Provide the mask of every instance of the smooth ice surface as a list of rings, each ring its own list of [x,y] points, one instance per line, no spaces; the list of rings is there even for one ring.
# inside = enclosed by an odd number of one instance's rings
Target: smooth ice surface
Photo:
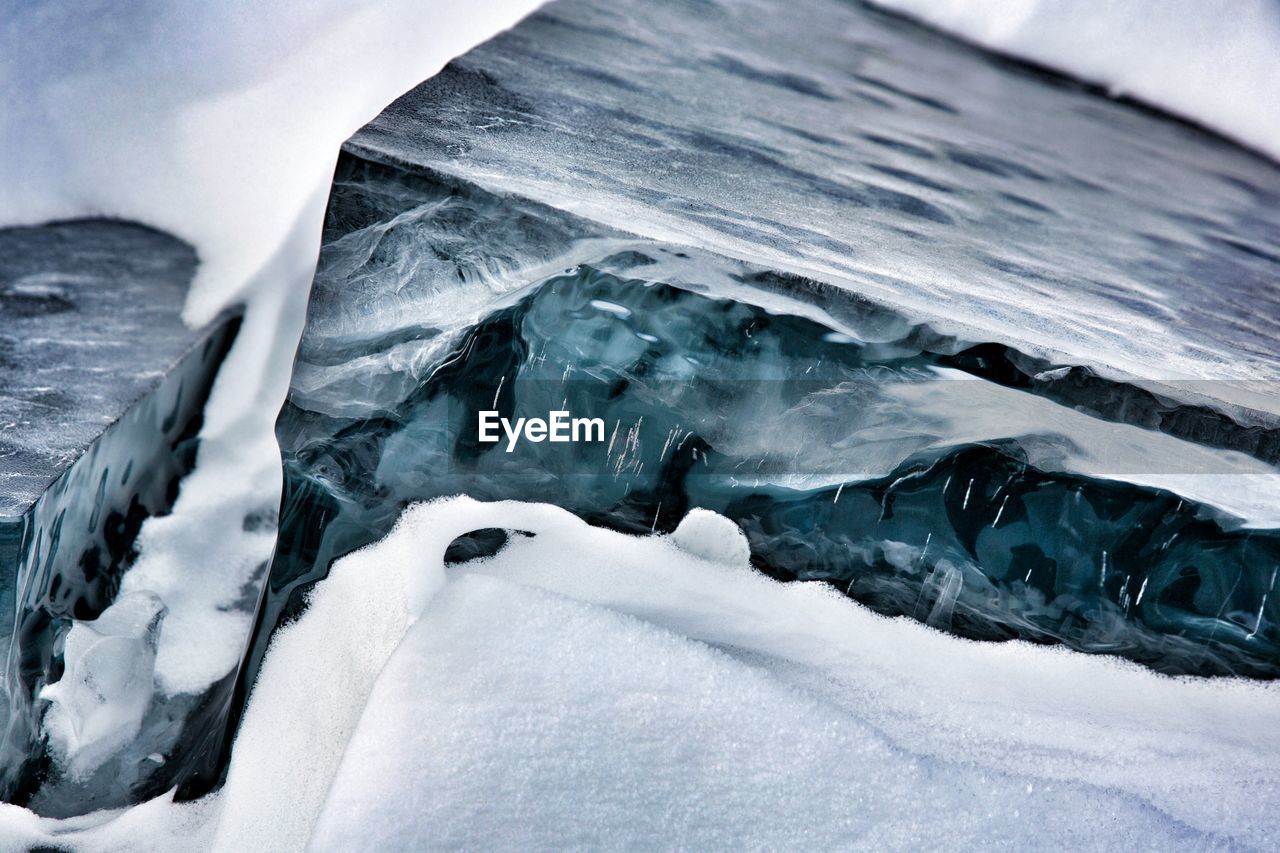
[[[1276,159],[1280,159],[1280,112],[1264,95],[1280,90],[1280,6],[1269,0],[1024,0],[869,0],[876,5],[907,14],[994,50],[1025,59],[1105,87],[1114,96],[1129,96],[1213,128]]]
[[[803,0],[790,4],[658,2],[632,6],[624,16],[605,0],[560,0],[403,97],[353,138],[347,150],[371,158],[423,166],[507,194],[520,194],[642,236],[690,245],[829,282],[969,341],[1003,343],[1061,364],[1084,365],[1136,380],[1203,379],[1202,396],[1280,413],[1274,381],[1233,386],[1228,380],[1279,379],[1276,234],[1280,226],[1280,167],[1217,137],[1010,64],[902,20],[839,0]],[[1270,85],[1239,93],[1272,117]],[[1144,43],[1142,55],[1162,52]]]

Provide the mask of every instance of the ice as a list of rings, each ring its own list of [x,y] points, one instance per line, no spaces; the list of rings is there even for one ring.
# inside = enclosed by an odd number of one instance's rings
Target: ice
[[[0,797],[11,798],[35,775],[51,778],[39,770],[45,750],[39,736],[40,690],[63,672],[60,649],[73,620],[90,620],[102,613],[116,595],[144,520],[171,511],[178,481],[192,469],[205,400],[223,358],[235,337],[239,320],[225,315],[202,331],[186,327],[179,314],[197,262],[191,247],[153,230],[129,223],[88,220],[37,227],[0,229],[0,485],[0,660],[5,670],[0,713],[4,736],[0,751]]]
[[[698,247],[833,285],[964,340],[1005,344],[1053,363],[1088,366],[1115,380],[1198,380],[1202,398],[1280,414],[1277,308],[1273,288],[1280,190],[1277,165],[1218,137],[994,58],[901,19],[838,0],[690,4],[669,1],[635,4],[624,18],[605,0],[562,0],[469,54],[403,97],[351,139],[346,149],[357,157],[416,168],[545,204],[639,236]],[[1212,3],[1201,12],[1193,2],[1119,4],[1062,2],[1042,23],[1078,56],[1130,46],[1108,38],[1111,20],[1142,17],[1144,29],[1126,59],[1169,69],[1168,90],[1190,89],[1195,66],[1214,57],[1258,69],[1229,81],[1205,72],[1198,83],[1260,129],[1275,127],[1276,11],[1260,2]],[[1013,17],[1032,3],[991,4],[992,18]]]
[[[1141,849],[1263,847],[1277,831],[1280,694],[1274,684],[1165,678],[1131,665],[1020,643],[991,644],[960,641],[906,620],[878,617],[820,584],[777,584],[745,564],[699,560],[664,536],[629,536],[589,526],[558,507],[455,499],[410,507],[390,537],[339,562],[313,592],[311,608],[276,636],[241,729],[226,786],[216,800],[180,807],[159,799],[137,809],[53,825],[8,806],[0,818],[25,844],[61,842],[83,849],[146,850],[182,831],[183,849],[241,850],[474,847],[504,849],[567,841],[586,846],[637,846],[675,839],[691,846],[786,846],[875,848],[966,847]],[[494,527],[523,531],[495,558],[446,571],[442,556],[454,536]]]
[[[1132,0],[1123,3],[1090,0],[870,0],[876,5],[912,16],[989,48],[1063,72],[1106,88],[1114,96],[1129,96],[1215,129],[1276,159],[1280,159],[1280,111],[1260,102],[1261,93],[1280,91],[1280,6],[1266,0]]]
[[[402,1],[358,10],[339,2],[310,3],[305,11],[286,1],[197,12],[144,1],[122,11],[108,6],[52,8],[6,1],[2,56],[7,87],[16,94],[0,120],[7,156],[0,166],[0,224],[19,224],[103,214],[147,223],[194,245],[201,261],[187,307],[187,319],[200,325],[237,300],[250,302],[244,329],[215,390],[203,435],[199,477],[185,482],[177,513],[195,528],[221,524],[231,547],[235,530],[225,528],[227,500],[239,501],[245,514],[271,502],[278,485],[271,425],[283,397],[316,257],[324,204],[340,144],[400,92],[436,72],[451,57],[509,25],[538,4],[530,0],[495,1],[478,10]],[[221,558],[242,582],[262,560],[261,544],[256,539]],[[232,662],[219,657],[199,677],[174,677],[175,688],[191,690],[224,673]],[[180,652],[162,654],[161,675],[170,669],[165,661],[201,655],[190,635],[174,631],[164,642],[184,643]],[[180,563],[187,556],[151,545],[141,562]],[[85,139],[94,139],[92,157],[84,154]]]
[[[149,229],[118,222],[90,221],[0,231],[0,345],[6,354],[0,364],[0,460],[0,520],[20,519],[66,468],[140,399],[155,392],[161,380],[188,352],[202,344],[205,336],[185,327],[178,316],[197,263],[192,247]]]
[[[609,4],[569,4],[458,66],[363,134],[351,150],[393,160],[409,138],[407,161],[508,193],[522,193],[653,240],[688,243],[891,303],[910,316],[944,320],[959,340],[1013,343],[1054,368],[1063,353],[1106,374],[1211,379],[1204,396],[1228,411],[1245,393],[1215,380],[1274,376],[1274,167],[1184,127],[1007,69],[848,4],[806,0],[802,7],[639,5],[625,22]],[[334,807],[363,811],[342,754],[374,739],[362,723],[404,725],[367,700],[405,635],[431,651],[434,633],[410,627],[443,587],[434,624],[457,640],[459,614],[487,605],[509,633],[469,637],[437,679],[511,660],[576,686],[596,677],[625,690],[620,671],[544,669],[577,661],[529,660],[522,640],[637,651],[637,675],[656,695],[706,697],[660,731],[721,765],[717,783],[742,763],[768,782],[770,769],[721,736],[726,712],[698,679],[751,706],[742,733],[764,747],[770,725],[810,749],[785,769],[827,769],[838,761],[785,714],[883,734],[882,752],[860,752],[901,768],[901,774],[860,774],[869,806],[912,808],[893,781],[909,771],[943,803],[1027,803],[1018,820],[945,814],[949,841],[976,827],[1021,846],[1046,837],[1095,846],[1267,844],[1276,833],[1275,691],[1268,686],[1163,679],[1143,670],[1039,647],[969,644],[907,621],[884,621],[818,585],[779,586],[738,566],[700,561],[664,537],[633,539],[589,528],[557,509],[455,502],[410,511],[392,539],[337,565],[300,617],[277,634],[242,729],[224,795],[197,808],[163,802],[56,825],[9,806],[0,825],[21,843],[147,848],[189,831],[191,846],[260,847],[264,825],[282,849],[301,849],[315,830],[341,832]],[[0,43],[0,73],[14,96],[1,117],[0,223],[103,214],[147,222],[191,243],[202,261],[185,316],[198,324],[237,300],[249,302],[244,328],[212,395],[198,463],[167,523],[147,525],[126,592],[161,591],[173,616],[157,647],[155,679],[170,701],[193,701],[232,668],[270,536],[245,519],[270,517],[280,482],[272,426],[286,394],[338,144],[389,101],[536,4],[511,0],[477,9],[396,0],[374,7],[284,2],[190,10],[145,1],[126,9],[8,3]],[[398,405],[441,352],[404,339],[299,386],[331,401],[359,385],[366,365],[392,380],[368,406]],[[438,558],[455,535],[490,527],[535,532],[452,587]],[[557,732],[634,736],[610,747],[627,766],[646,767],[643,733],[603,717],[596,701]],[[454,332],[492,307],[486,297],[509,293],[508,265],[471,264],[492,293],[457,299]],[[939,560],[932,614],[953,607],[964,564]],[[707,783],[729,821],[770,805]],[[387,530],[383,519],[345,530],[326,559]],[[497,788],[494,799],[531,835],[549,832]],[[911,567],[915,542],[885,538],[888,563]],[[1193,510],[1138,489],[1146,504],[1188,523]],[[690,795],[687,780],[661,776],[654,803]],[[741,838],[689,818],[689,839]],[[522,742],[509,754],[536,758],[566,742]],[[535,617],[542,604],[561,615],[559,636]],[[601,832],[636,828],[604,808]],[[1034,793],[1052,795],[1028,837]],[[1277,396],[1265,388],[1250,405],[1275,413]],[[1069,506],[1059,480],[1048,479],[1051,506]],[[428,296],[421,304],[449,316],[449,301]],[[797,10],[821,15],[823,41]],[[214,785],[216,757],[194,775]],[[402,452],[431,432],[397,437]],[[600,766],[585,762],[582,777],[602,781]],[[540,263],[560,259],[554,234]],[[405,801],[374,787],[389,810]],[[838,490],[826,506],[855,504]]]
[[[159,526],[145,525],[137,541],[140,554],[121,586],[129,592],[158,591],[173,610],[157,649],[156,682],[166,700],[190,704],[234,669],[248,626],[261,569],[271,550],[271,524],[246,525],[246,519],[272,517],[280,495],[279,455],[271,427],[283,401],[317,258],[325,203],[341,143],[399,94],[436,72],[451,58],[511,24],[539,4],[533,0],[497,0],[476,8],[408,0],[357,6],[337,0],[302,5],[284,0],[193,9],[147,0],[121,7],[101,2],[57,7],[0,1],[0,76],[7,96],[0,127],[6,156],[0,164],[0,226],[19,225],[92,216],[122,219],[149,225],[190,244],[200,259],[183,314],[190,325],[205,325],[231,305],[246,303],[243,326],[209,397],[195,472],[184,480],[172,513]],[[173,739],[182,723],[160,716],[155,734]]]
[[[39,698],[50,703],[43,720],[44,734],[48,737],[56,758],[72,779],[83,779],[136,736],[152,698],[157,644],[166,610],[160,597],[145,592],[121,594],[98,618],[90,622],[76,622],[66,637],[63,653],[66,667],[61,679],[42,688]]]
[[[511,263],[486,315],[470,326],[448,316],[454,290],[473,291],[432,249],[433,271],[382,278],[423,246],[440,247],[459,226],[515,218],[502,200],[446,190],[414,177],[418,190],[373,218],[368,200],[391,195],[380,179],[363,184],[345,170],[334,219],[358,209],[366,222],[395,221],[376,263],[351,266],[321,282],[296,371],[309,380],[291,395],[279,425],[288,478],[281,536],[248,666],[262,653],[271,627],[300,607],[302,591],[336,559],[389,530],[404,503],[458,493],[489,499],[548,500],[616,530],[669,532],[692,506],[724,513],[744,528],[761,568],[777,577],[824,580],[882,613],[909,615],[942,630],[990,640],[1018,637],[1133,658],[1166,673],[1272,676],[1280,669],[1273,568],[1280,559],[1280,477],[1255,443],[1248,453],[1222,448],[1238,434],[1185,408],[1145,409],[1132,386],[1079,381],[1075,368],[1048,376],[1021,356],[946,338],[882,309],[842,310],[839,302],[744,264],[685,247],[587,236],[563,251],[571,270],[525,284],[542,266],[535,253],[527,270]],[[607,442],[579,446],[521,443],[511,450],[477,442],[475,412],[495,408],[513,420],[559,409],[604,420]],[[416,308],[409,317],[356,310],[384,290]],[[714,531],[697,528],[675,534],[696,554],[717,553]],[[519,237],[496,228],[487,244],[496,257],[521,257]],[[524,204],[518,213],[539,249],[553,229]],[[420,357],[396,365],[380,346],[414,346]],[[358,385],[340,370],[354,359],[366,373]],[[329,245],[357,245],[372,224]],[[1150,428],[1166,416],[1179,436]]]
[[[822,331],[876,344],[899,343],[927,318],[930,332],[977,348],[1010,345],[1007,362],[1040,361],[1024,377],[1085,390],[1059,407],[1105,403],[1102,419],[1143,421],[1216,446],[1186,456],[1228,476],[1217,483],[1181,477],[1182,455],[1127,429],[1115,434],[1176,470],[1160,484],[1263,520],[1272,505],[1264,493],[1230,486],[1273,484],[1275,386],[1220,381],[1274,375],[1273,256],[1265,246],[1276,219],[1274,166],[1213,136],[989,60],[956,44],[852,4],[807,0],[798,7],[638,4],[622,19],[611,5],[574,0],[538,16],[411,93],[357,135],[340,164],[315,303],[309,340],[303,341],[281,435],[292,451],[330,428],[395,411],[433,376],[452,339],[555,269],[603,258],[604,252],[579,253],[579,239],[615,242],[631,232],[669,249],[693,242],[725,261],[712,288],[693,274],[680,283],[730,298],[720,287],[743,268],[775,275],[769,290],[814,293],[818,311],[840,318]],[[1174,612],[1133,654],[1187,671],[1237,672],[1239,663],[1183,654],[1178,631],[1192,631],[1191,646],[1229,644],[1252,660],[1270,660],[1274,633],[1264,571],[1239,569],[1273,539],[1251,541],[1210,508],[1204,536],[1178,538],[1197,557],[1220,525],[1231,529],[1224,559],[1243,583],[1177,577],[1172,556],[1162,564],[1174,602],[1141,592],[1135,574],[1100,571],[1116,558],[1091,537],[1045,535],[1050,509],[1011,518],[993,512],[945,526],[973,536],[1006,585],[1036,588],[1013,594],[1019,631],[1056,635],[1078,609],[1103,630],[1082,646],[1115,650],[1114,637],[1166,605]],[[285,523],[294,525],[240,679],[249,684],[271,629],[331,560],[387,531],[403,500],[503,486],[497,475],[477,485],[472,469],[426,469],[447,436],[428,418],[395,430],[355,429],[337,445],[313,443],[293,480]],[[728,448],[739,458],[775,465],[761,480],[768,490],[803,489],[803,511],[766,515],[783,532],[774,555],[803,575],[848,558],[838,535],[806,534],[791,518],[836,511],[852,532],[887,515],[842,485],[771,476],[796,453],[793,472],[830,474],[819,434],[787,430],[780,418]],[[896,520],[860,544],[856,564],[899,569],[901,584],[886,607],[961,630],[970,606],[996,612],[975,561],[929,551],[925,520],[952,510],[920,498],[911,532]],[[1046,485],[1048,507],[1081,510],[1071,523],[1123,539],[1134,505],[1189,525],[1202,508],[1142,489],[1139,501],[1102,502],[1110,516],[1099,525],[1069,476]],[[160,684],[200,684],[225,666],[237,620],[218,616],[227,632],[204,651],[180,639],[160,663]],[[1101,471],[1097,442],[1057,429],[1052,436],[1008,436],[1037,451],[1037,472]],[[640,496],[591,507],[590,480],[574,479],[567,487],[579,510],[647,530],[680,517]],[[895,307],[889,328],[863,338],[841,325],[864,308],[863,296]],[[888,476],[908,442],[874,448],[862,442],[855,474]],[[258,434],[247,427],[227,434],[225,470],[262,471],[260,495],[270,494],[274,469],[232,464]],[[212,559],[157,548],[144,554],[141,579],[188,561],[206,575]],[[1027,572],[1052,560],[1070,563],[1071,590],[1090,589],[1083,605],[1059,603],[1052,572]],[[1146,379],[1200,378],[1197,389],[1142,396]],[[219,593],[193,603],[210,612],[229,607],[230,580],[190,587]],[[247,546],[230,572],[249,586],[263,553]],[[885,560],[880,539],[920,549],[920,565]],[[399,164],[403,180],[350,189],[388,162]],[[415,192],[422,167],[447,188],[446,199]],[[485,208],[477,183],[512,201],[495,215]],[[999,461],[973,454],[960,460],[971,479]],[[935,468],[929,494],[951,499],[943,466]],[[548,488],[516,476],[522,497],[547,498]],[[277,333],[276,371],[297,328]],[[709,100],[686,84],[692,74],[722,95]],[[725,511],[733,498],[721,492],[695,498]],[[226,479],[201,478],[205,506]],[[527,237],[521,252],[502,251],[511,233]],[[392,483],[396,501],[361,490]],[[208,519],[225,528],[233,504]],[[552,218],[531,213],[539,201],[556,209]],[[850,589],[856,572],[827,576]],[[298,269],[282,268],[273,278],[297,279]],[[1017,565],[997,555],[1018,546]],[[495,378],[477,366],[467,380]],[[1042,484],[1026,476],[1024,495]],[[1247,460],[1217,453],[1244,449]],[[1000,466],[1007,482],[1023,475]]]

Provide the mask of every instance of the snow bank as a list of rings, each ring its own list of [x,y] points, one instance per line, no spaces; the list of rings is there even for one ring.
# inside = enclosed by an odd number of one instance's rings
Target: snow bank
[[[1280,112],[1273,100],[1280,87],[1280,5],[1270,0],[938,0],[870,0],[874,4],[914,17],[996,51],[1041,64],[1106,88],[1112,95],[1131,97],[1216,130],[1268,156],[1280,161]]]
[[[631,537],[596,528],[555,507],[454,498],[409,508],[388,538],[339,561],[313,592],[311,607],[273,641],[236,744],[227,784],[217,801],[187,807],[148,803],[154,819],[139,826],[132,812],[56,840],[104,850],[124,819],[138,827],[128,849],[162,845],[178,827],[214,850],[386,849],[671,846],[705,847],[778,846],[890,848],[1078,845],[1093,849],[1265,847],[1280,829],[1278,686],[1233,680],[1170,679],[1135,666],[1054,648],[964,641],[904,619],[881,618],[819,584],[779,584],[751,570],[722,520],[699,514],[681,537]],[[493,559],[445,570],[442,553],[455,535],[490,526],[529,531]],[[688,532],[701,529],[717,542],[706,560],[688,553]],[[47,827],[27,816],[25,838],[48,840]]]

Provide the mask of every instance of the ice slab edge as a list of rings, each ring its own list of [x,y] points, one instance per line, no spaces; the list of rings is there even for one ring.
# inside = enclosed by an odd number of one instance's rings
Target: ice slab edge
[[[811,359],[875,396],[884,371],[925,376],[936,367],[967,374],[972,380],[952,385],[989,392],[1030,418],[1059,413],[1035,430],[1058,434],[1057,418],[1084,423],[1083,439],[1129,430],[1153,451],[1170,441],[1186,452],[1229,447],[1267,466],[1274,452],[1274,429],[1156,396],[1074,366],[1055,366],[1001,345],[953,339],[839,288],[683,246],[639,239],[513,193],[500,195],[427,168],[371,161],[347,152],[339,162],[307,324],[277,432],[286,462],[281,532],[246,659],[222,709],[193,724],[191,741],[215,745],[171,759],[183,799],[217,786],[240,711],[275,627],[305,609],[305,594],[336,558],[384,535],[407,502],[474,490],[480,498],[553,499],[597,523],[634,532],[669,528],[689,506],[706,506],[742,522],[767,570],[789,578],[826,581],[885,612],[904,613],[966,637],[1046,639],[1036,605],[1003,615],[994,633],[968,617],[968,605],[983,609],[977,575],[965,579],[978,598],[959,600],[954,561],[942,552],[1006,552],[1066,559],[1076,551],[1068,536],[1032,542],[1044,519],[991,498],[984,469],[1020,495],[1043,492],[1052,509],[1092,506],[1111,522],[1081,519],[1089,549],[1106,548],[1105,611],[1123,610],[1126,618],[1088,621],[1132,640],[1129,656],[1182,673],[1270,675],[1271,662],[1207,655],[1201,668],[1166,634],[1153,635],[1126,614],[1163,605],[1154,591],[1115,569],[1116,554],[1134,549],[1108,541],[1132,528],[1122,516],[1133,511],[1171,513],[1200,546],[1217,537],[1232,560],[1276,547],[1271,530],[1236,530],[1213,510],[1149,488],[1102,484],[1066,470],[1039,471],[1004,443],[964,441],[876,474],[787,487],[784,481],[724,489],[662,463],[665,436],[683,414],[668,398],[685,386],[604,353],[597,359],[546,349],[634,339],[703,358],[697,340],[722,341],[724,375],[702,375],[741,388],[786,374],[796,388],[834,377],[805,371]],[[648,465],[611,474],[619,459],[535,451],[479,453],[449,413],[474,413],[480,402],[533,414],[572,395],[589,412],[594,374],[625,377],[607,405],[629,407],[627,423],[644,413]],[[767,343],[795,356],[781,374],[771,358],[747,365],[727,355]],[[1056,584],[996,559],[1011,589]],[[1250,645],[1263,645],[1270,617],[1244,606]],[[813,522],[795,525],[795,516],[829,515],[821,549],[799,547],[814,536]],[[625,334],[621,326],[664,318],[662,334]],[[895,549],[904,542],[931,567],[925,579]],[[725,475],[740,460],[707,456]],[[980,499],[972,503],[950,482],[969,483]],[[926,520],[934,520],[953,533],[930,538]],[[896,521],[882,512],[896,501]],[[566,383],[568,366],[583,373]]]
[[[187,329],[179,315],[197,261],[189,246],[165,234],[128,223],[85,221],[0,231],[6,257],[0,263],[0,305],[8,309],[0,340],[8,357],[3,367],[5,406],[16,410],[25,401],[11,392],[14,381],[52,371],[69,386],[36,388],[43,395],[56,394],[61,407],[51,427],[70,423],[68,447],[46,447],[38,433],[44,427],[36,418],[23,423],[11,410],[4,439],[8,465],[0,474],[10,484],[0,525],[0,603],[4,617],[7,724],[0,763],[0,792],[6,800],[22,800],[44,774],[36,736],[39,709],[32,697],[61,674],[61,641],[74,620],[94,619],[113,599],[144,519],[170,511],[180,480],[193,466],[204,404],[218,369],[239,328],[239,317],[229,313],[202,330]]]

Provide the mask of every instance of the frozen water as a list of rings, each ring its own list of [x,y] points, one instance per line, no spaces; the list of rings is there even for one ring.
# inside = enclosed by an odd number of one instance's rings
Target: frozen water
[[[1201,379],[1200,395],[1277,413],[1280,401],[1272,381],[1232,386],[1228,380],[1275,380],[1280,374],[1275,235],[1280,227],[1280,167],[1208,134],[1003,61],[856,3],[810,0],[791,4],[646,2],[622,15],[603,0],[563,0],[466,56],[394,104],[348,143],[347,150],[369,158],[418,166],[507,194],[522,195],[644,237],[691,245],[834,284],[964,340],[1006,344],[1054,363],[1087,366],[1130,380]],[[1246,14],[1224,14],[1192,56],[1229,53],[1225,37],[1250,27]],[[1236,113],[1274,122],[1264,85],[1229,89]],[[1185,52],[1144,48],[1132,54],[1167,63],[1182,63]],[[1063,3],[1060,16],[1102,21]],[[1262,33],[1241,40],[1242,51],[1266,42]]]
[[[179,479],[191,469],[204,405],[218,367],[237,331],[237,319],[225,316],[204,329],[191,329],[181,322],[182,305],[197,261],[190,247],[168,236],[132,223],[86,220],[39,227],[0,229],[0,484],[0,659],[4,666],[0,791],[10,798],[43,756],[37,733],[41,707],[35,696],[62,669],[62,641],[73,620],[90,620],[100,615],[116,595],[143,521],[172,509]]]
[[[157,642],[165,612],[164,603],[156,596],[145,592],[120,595],[98,618],[88,622],[76,622],[67,633],[63,653],[65,668],[61,678],[40,690],[39,698],[51,703],[43,719],[43,728],[57,759],[72,779],[83,779],[136,736],[152,697]]]
[[[1047,66],[1106,88],[1114,96],[1131,96],[1215,129],[1278,160],[1280,156],[1280,111],[1260,103],[1260,95],[1280,90],[1280,7],[1269,0],[1129,0],[1123,3],[1090,0],[870,0],[877,5],[913,16],[994,50]]]
[[[805,280],[789,279],[695,249],[631,240],[545,208],[346,160],[331,205],[331,230],[295,372],[300,379],[278,424],[286,459],[286,498],[262,623],[269,626],[301,606],[300,595],[331,561],[389,530],[404,503],[457,493],[496,499],[552,500],[595,522],[630,531],[671,531],[690,506],[712,509],[743,525],[761,566],[778,577],[826,580],[884,613],[905,614],[968,637],[1022,637],[1132,657],[1167,672],[1272,676],[1280,665],[1275,568],[1280,559],[1280,481],[1259,433],[1166,400],[1162,414],[1133,403],[1137,390],[1114,382],[1077,386],[1077,372],[1035,368],[1018,353],[995,354]],[[559,409],[604,420],[607,441],[592,445],[522,444],[511,450],[477,441],[476,413],[489,408],[515,420]],[[455,255],[459,234],[486,233],[486,240]],[[479,244],[497,261],[489,271],[476,258]],[[376,294],[390,291],[397,310],[385,310]],[[680,537],[711,549],[710,535]],[[539,277],[556,262],[569,271]],[[251,662],[270,633],[260,633]]]
[[[279,433],[291,457],[281,545],[246,665],[230,678],[266,534],[278,475],[268,424],[285,392],[336,144],[386,100],[528,8],[515,2],[481,15],[399,2],[369,10],[322,2],[300,20],[290,3],[234,18],[142,7],[111,19],[132,51],[86,51],[82,10],[17,10],[2,37],[11,48],[45,26],[64,35],[26,71],[37,82],[0,127],[35,155],[0,164],[5,221],[101,210],[142,219],[191,241],[204,260],[187,312],[197,322],[240,297],[250,301],[245,331],[213,396],[198,466],[167,525],[148,525],[127,591],[159,591],[173,609],[155,659],[165,727],[189,739],[158,757],[186,796],[216,785],[242,697],[282,619],[244,726],[222,799],[204,812],[160,803],[57,827],[10,808],[3,820],[27,841],[113,845],[145,813],[157,828],[123,841],[142,848],[180,826],[225,849],[245,849],[269,825],[283,849],[344,839],[325,797],[361,811],[341,755],[362,714],[397,727],[406,722],[365,706],[383,665],[446,578],[432,555],[478,527],[535,531],[508,548],[523,559],[498,582],[474,580],[442,600],[441,627],[513,580],[564,595],[562,642],[643,649],[638,665],[668,653],[683,675],[737,681],[738,696],[886,733],[883,755],[969,793],[1023,801],[1052,783],[1035,824],[1057,838],[1107,845],[1083,814],[1127,845],[1265,845],[1275,832],[1274,690],[1245,684],[1174,681],[1110,662],[1018,645],[970,645],[906,621],[887,622],[812,584],[781,587],[759,576],[694,559],[667,539],[626,540],[550,510],[457,503],[410,514],[403,531],[307,592],[335,559],[387,532],[406,502],[466,487],[520,490],[629,530],[668,530],[697,502],[734,515],[771,569],[811,578],[833,552],[861,560],[849,576],[820,575],[881,606],[960,633],[1055,637],[1187,671],[1268,673],[1274,659],[1274,531],[1247,529],[1267,507],[1279,407],[1272,385],[1218,381],[1275,377],[1276,167],[1200,132],[1008,66],[852,4],[805,0],[797,7],[667,3],[636,6],[629,20],[605,3],[563,2],[406,97],[349,147],[369,160],[405,163],[458,197],[382,215],[412,193],[329,213],[330,265],[316,292],[347,293],[316,311]],[[811,434],[762,417],[766,437],[715,432],[680,463],[721,451],[714,477],[663,492],[692,468],[642,469],[680,439],[624,443],[614,482],[561,461],[562,489],[514,475],[449,432],[449,396],[497,399],[502,363],[528,370],[528,341],[548,341],[607,366],[660,366],[665,384],[629,381],[615,405],[681,415],[703,370],[682,356],[719,352],[723,378],[741,384],[734,358],[819,328],[806,353],[764,352],[754,363],[772,381],[808,355],[892,381],[848,385],[888,418],[860,436],[879,440],[916,414],[907,444],[864,442],[863,471],[832,471]],[[965,370],[1019,416],[993,428],[893,397],[941,368]],[[509,634],[471,640],[459,667],[501,656],[542,593],[511,590]],[[715,761],[742,758],[717,732],[725,712],[711,703],[686,711]],[[1160,466],[1193,438],[1197,475],[1231,477],[1206,488]],[[1027,826],[995,816],[953,824],[1026,843]],[[617,578],[570,563],[609,551],[638,555]],[[761,401],[738,400],[736,413],[792,414],[777,382]],[[581,335],[560,335],[558,301],[594,287],[574,320]],[[479,184],[509,197],[507,227],[489,228]],[[1101,437],[1125,440],[1144,470],[1116,471]],[[590,705],[565,728],[629,734]],[[566,377],[546,375],[507,400],[546,402]],[[1025,567],[1056,565],[1082,605],[1057,600],[1059,577]],[[728,318],[711,344],[699,339],[709,307]],[[809,734],[794,735],[816,751],[791,769],[831,766]],[[656,692],[677,687],[649,664],[636,670]],[[685,824],[692,839],[731,838],[732,829]],[[685,781],[663,778],[652,797],[686,795]],[[596,670],[540,669],[579,685]],[[634,827],[607,810],[593,812],[618,834]],[[875,776],[862,796],[875,800],[893,780]],[[538,743],[511,741],[514,756],[538,757]],[[493,800],[518,819],[524,812],[497,788]],[[672,358],[632,357],[639,340]],[[412,252],[416,230],[442,249]],[[738,482],[765,497],[744,509]],[[1136,475],[1169,475],[1169,493]],[[1079,405],[1085,419],[1044,419]],[[758,745],[769,718],[749,716]],[[530,244],[500,252],[511,232]],[[98,138],[92,158],[70,156]],[[562,549],[536,560],[528,547]]]
[[[135,403],[155,389],[162,377],[206,336],[183,325],[181,309],[197,263],[191,247],[151,229],[117,222],[86,221],[41,227],[0,230],[0,457],[0,519],[20,518],[57,477]]]
[[[182,758],[191,751],[208,758],[203,744],[182,734],[184,714],[215,716],[225,707],[226,676],[234,670],[251,618],[256,578],[270,553],[272,521],[280,486],[279,458],[271,427],[285,393],[319,247],[320,223],[338,149],[344,139],[400,93],[435,72],[450,58],[512,23],[537,4],[528,0],[503,0],[475,9],[400,0],[367,7],[329,0],[320,3],[264,2],[195,10],[147,0],[121,8],[103,2],[59,7],[8,0],[0,4],[0,76],[7,96],[0,129],[7,155],[0,164],[0,225],[101,216],[137,221],[171,234],[195,248],[200,263],[185,303],[184,319],[201,326],[239,302],[247,303],[241,332],[211,393],[202,426],[197,464],[161,528],[145,525],[137,539],[139,553],[121,587],[131,591],[160,591],[171,612],[157,652],[156,681],[165,699],[139,739],[155,738],[161,762],[138,760],[73,801],[80,806],[118,804],[149,795],[173,773],[201,773]],[[27,682],[40,681],[56,657],[49,634],[57,624],[43,615],[28,628],[36,637],[20,666]],[[4,771],[24,776],[24,801],[45,778],[6,755]],[[23,751],[34,745],[25,707],[8,739]],[[30,281],[14,299],[47,299]],[[73,507],[92,507],[79,487],[72,491]],[[221,756],[215,756],[209,784],[217,779]],[[0,545],[10,545],[12,530],[0,530]],[[79,589],[62,587],[71,602]]]

